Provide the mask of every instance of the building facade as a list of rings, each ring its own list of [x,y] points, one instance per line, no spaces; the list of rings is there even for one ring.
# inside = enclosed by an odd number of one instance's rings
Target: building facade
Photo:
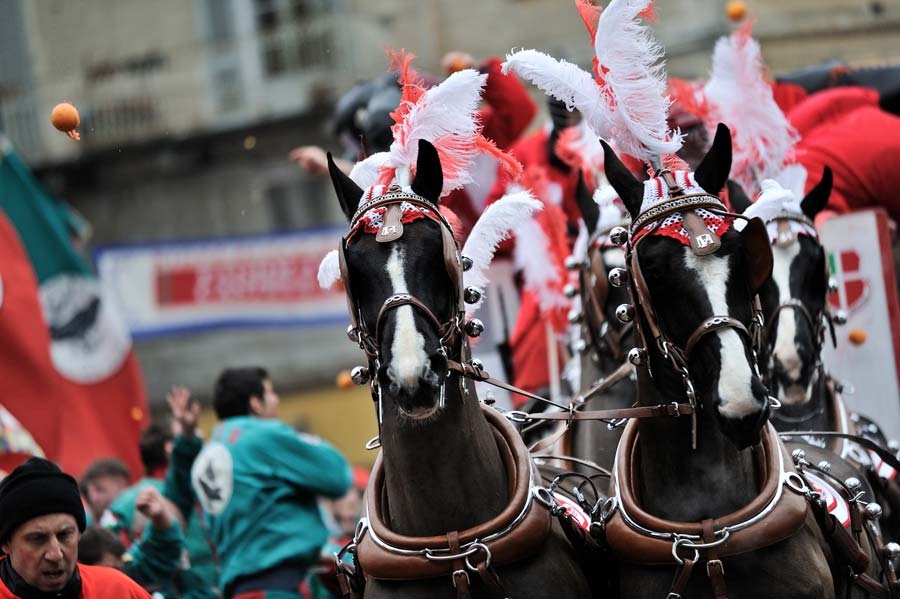
[[[95,246],[243,236],[339,224],[344,219],[326,180],[305,175],[286,158],[292,147],[308,144],[335,147],[327,126],[332,104],[355,81],[383,73],[388,63],[384,48],[404,48],[418,55],[417,67],[437,74],[443,53],[463,49],[478,59],[529,46],[586,66],[590,64],[590,46],[585,28],[569,0],[155,0],[82,0],[78,2],[3,0],[0,4],[0,126],[55,194],[71,203],[93,224]],[[360,352],[346,341],[342,326],[296,328],[222,329],[137,341],[150,395],[157,402],[174,382],[188,385],[207,396],[216,373],[224,365],[251,362],[267,365],[281,387],[299,388],[330,383],[338,370],[359,362]],[[900,59],[900,5],[894,0],[795,0],[791,2],[747,1],[770,68],[776,73],[831,59],[867,63]],[[714,40],[732,29],[721,0],[665,0],[657,3],[658,35],[667,50],[669,72],[677,76],[702,77],[708,70]],[[74,143],[47,122],[51,107],[66,100],[80,108],[82,142]]]

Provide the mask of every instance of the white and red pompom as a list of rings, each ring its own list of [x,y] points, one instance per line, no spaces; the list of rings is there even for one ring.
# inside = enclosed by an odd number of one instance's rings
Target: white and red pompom
[[[597,71],[603,93],[608,97],[613,113],[613,131],[611,136],[621,151],[640,158],[648,159],[657,155],[676,152],[682,145],[681,135],[669,131],[667,120],[669,101],[666,95],[666,77],[663,60],[663,49],[643,19],[652,14],[652,0],[613,0],[600,15],[594,45],[598,62]]]
[[[594,22],[595,14],[581,1],[577,5],[591,34],[595,52],[593,73],[589,73],[572,64],[533,50],[524,50],[508,55],[503,67],[505,72],[511,69],[569,107],[578,109],[597,136],[614,141],[621,151],[640,158],[650,159],[666,153],[675,153],[682,145],[681,135],[668,129],[667,114],[669,101],[665,94],[666,80],[662,62],[662,48],[654,38],[650,29],[642,20],[648,17],[652,8],[651,0],[613,0]]]

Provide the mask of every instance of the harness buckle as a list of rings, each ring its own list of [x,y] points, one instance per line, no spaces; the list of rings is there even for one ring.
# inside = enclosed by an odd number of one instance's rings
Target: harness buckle
[[[457,588],[457,577],[464,577],[467,585],[471,583],[467,570],[463,569],[455,570],[451,573],[451,578],[454,588]]]
[[[720,574],[724,576],[725,572],[723,562],[719,559],[714,559],[706,561],[706,566],[707,576],[711,578],[713,576],[710,572],[710,566],[712,565],[717,567]]]
[[[670,404],[671,411],[674,412],[669,415],[673,417],[674,418],[678,418],[681,416],[680,407],[678,403],[674,401]]]

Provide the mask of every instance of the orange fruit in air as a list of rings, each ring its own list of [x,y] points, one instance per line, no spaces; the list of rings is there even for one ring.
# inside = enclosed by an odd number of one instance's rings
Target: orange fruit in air
[[[54,127],[59,130],[66,133],[73,139],[77,140],[81,138],[76,129],[80,123],[80,118],[77,109],[70,103],[65,102],[56,105],[52,110],[50,120]]]
[[[741,0],[730,0],[727,4],[725,9],[726,15],[731,21],[737,22],[743,20],[746,16],[748,12],[747,4]]]
[[[343,370],[337,375],[336,382],[336,386],[341,389],[347,389],[353,387],[354,383],[351,377],[349,370]]]
[[[860,345],[864,343],[867,339],[867,335],[865,331],[860,329],[854,329],[850,331],[848,337],[849,341],[855,345]]]

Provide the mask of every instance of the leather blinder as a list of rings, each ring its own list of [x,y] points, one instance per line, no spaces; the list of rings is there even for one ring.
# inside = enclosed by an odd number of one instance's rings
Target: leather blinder
[[[703,256],[715,253],[721,246],[721,239],[707,227],[703,219],[699,216],[695,210],[689,210],[682,213],[684,229],[688,232],[691,247],[695,255],[699,256]]]

